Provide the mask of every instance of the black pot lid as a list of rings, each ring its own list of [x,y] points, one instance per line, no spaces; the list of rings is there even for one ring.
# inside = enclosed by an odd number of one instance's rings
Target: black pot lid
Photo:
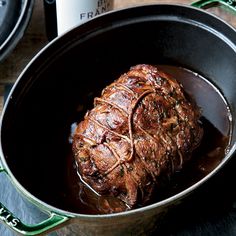
[[[14,48],[22,37],[30,19],[31,18],[34,1],[35,0],[0,0],[0,61],[4,59]]]

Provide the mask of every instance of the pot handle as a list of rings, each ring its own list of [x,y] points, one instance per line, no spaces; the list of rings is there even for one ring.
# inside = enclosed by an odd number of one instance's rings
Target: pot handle
[[[69,220],[69,218],[52,212],[49,213],[49,218],[37,224],[33,225],[28,225],[23,223],[20,219],[16,217],[0,202],[0,221],[4,222],[5,224],[13,230],[22,235],[38,235],[44,233],[45,233],[62,224]],[[5,169],[0,166],[0,173],[3,172],[7,173]]]
[[[227,7],[232,10],[236,13],[236,1],[234,0],[200,0],[198,1],[197,1],[191,4],[191,5],[199,8],[203,8],[204,9],[209,8],[216,5],[222,5]]]

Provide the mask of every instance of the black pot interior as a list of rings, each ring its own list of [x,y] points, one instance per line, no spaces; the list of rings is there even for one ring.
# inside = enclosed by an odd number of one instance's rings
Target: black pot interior
[[[182,66],[199,73],[210,80],[219,88],[229,104],[233,117],[236,115],[236,97],[235,93],[236,55],[235,51],[236,33],[229,27],[219,20],[201,11],[188,7],[168,5],[155,5],[143,7],[138,7],[108,14],[93,20],[73,30],[57,40],[42,52],[23,74],[17,84],[8,103],[3,117],[2,130],[2,147],[8,166],[16,178],[27,190],[40,199],[55,206],[61,207],[66,182],[65,177],[67,173],[67,158],[70,151],[68,140],[72,123],[82,118],[87,110],[92,107],[94,97],[99,95],[104,87],[134,65],[139,63],[164,64]],[[233,122],[232,137],[232,146],[236,138],[236,129]]]

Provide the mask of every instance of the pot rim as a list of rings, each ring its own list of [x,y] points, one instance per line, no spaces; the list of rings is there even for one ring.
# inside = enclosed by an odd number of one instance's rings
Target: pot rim
[[[77,217],[84,218],[88,220],[98,219],[111,218],[121,217],[127,215],[132,215],[141,212],[151,210],[158,207],[167,206],[181,199],[191,193],[219,171],[229,160],[233,155],[236,151],[236,141],[232,146],[221,162],[211,172],[201,179],[194,184],[174,195],[162,200],[152,204],[135,209],[117,213],[103,214],[93,214],[95,215],[87,214],[82,214],[74,212],[64,210],[51,205],[43,201],[32,194],[25,188],[19,182],[11,171],[8,165],[3,153],[2,140],[2,129],[3,121],[5,118],[5,114],[8,108],[8,105],[16,88],[24,76],[27,71],[42,57],[47,50],[60,44],[61,39],[68,35],[73,31],[80,27],[84,27],[93,22],[97,19],[103,18],[107,15],[113,14],[117,14],[123,11],[131,11],[140,8],[158,6],[156,7],[166,6],[179,7],[185,9],[189,9],[199,11],[204,15],[205,14],[210,16],[216,20],[220,21],[231,29],[236,36],[236,31],[231,25],[212,13],[206,11],[198,8],[182,4],[146,4],[142,5],[133,6],[122,9],[114,10],[95,17],[92,19],[64,33],[58,37],[54,39],[41,49],[31,60],[26,66],[18,77],[12,88],[8,97],[5,103],[0,120],[0,163],[6,172],[13,184],[29,201],[39,207],[43,211],[50,213],[50,212],[54,212],[58,214],[73,218]],[[235,52],[236,45],[232,43]]]
[[[29,23],[30,19],[32,15],[33,8],[34,6],[35,0],[20,0],[21,2],[21,11],[18,17],[17,21],[14,26],[10,33],[6,38],[2,44],[0,46],[0,61],[4,60],[11,52],[15,47],[23,36],[26,29]]]

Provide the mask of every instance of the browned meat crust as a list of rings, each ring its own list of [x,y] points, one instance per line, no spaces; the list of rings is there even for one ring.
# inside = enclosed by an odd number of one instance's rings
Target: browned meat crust
[[[84,120],[79,123],[76,129],[73,139],[73,151],[80,175],[84,181],[100,194],[115,196],[122,200],[131,207],[139,203],[143,204],[149,200],[153,193],[154,189],[163,185],[163,179],[168,178],[175,172],[181,169],[184,163],[190,158],[193,151],[199,144],[203,133],[199,120],[200,114],[199,109],[187,98],[182,87],[179,83],[162,72],[153,66],[144,64],[135,66],[110,85],[104,89],[100,98],[95,98],[94,104],[94,108],[85,115]]]

